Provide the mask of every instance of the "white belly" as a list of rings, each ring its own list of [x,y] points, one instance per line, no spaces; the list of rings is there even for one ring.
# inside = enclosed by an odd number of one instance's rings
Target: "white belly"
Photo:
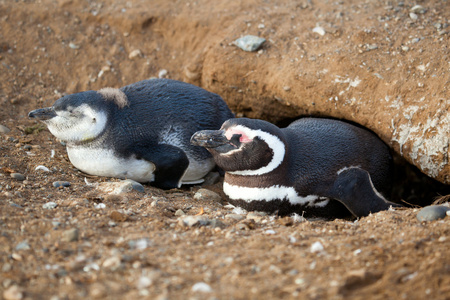
[[[84,172],[92,175],[130,179],[140,182],[150,182],[154,181],[154,177],[155,165],[145,160],[140,160],[132,158],[124,159],[115,157],[113,151],[106,149],[98,149],[74,147],[75,148],[67,147],[68,155],[71,162],[75,167]]]
[[[85,173],[93,175],[126,179],[131,179],[140,182],[153,182],[155,178],[154,174],[155,168],[154,164],[143,159],[139,160],[132,158],[123,159],[115,157],[113,151],[106,149],[100,149],[73,147],[67,147],[68,155],[71,162],[74,166]],[[181,180],[181,184],[195,184],[203,182],[203,177],[215,166],[213,158],[209,158],[202,161],[197,161],[189,157],[189,166]]]

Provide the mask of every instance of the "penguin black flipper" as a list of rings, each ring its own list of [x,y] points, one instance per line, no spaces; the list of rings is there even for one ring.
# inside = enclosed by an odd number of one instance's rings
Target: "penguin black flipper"
[[[181,184],[181,179],[189,165],[189,161],[185,152],[178,147],[166,144],[158,144],[150,147],[133,145],[133,151],[137,156],[150,162],[155,165],[155,169],[154,173],[155,177],[154,181],[150,183],[152,185],[162,189],[166,189],[179,188]]]
[[[353,167],[344,170],[339,173],[332,187],[331,186],[329,197],[337,200],[344,204],[351,213],[357,217],[367,216],[371,213],[375,213],[380,211],[389,209],[390,206],[397,207],[401,207],[401,205],[387,201],[375,188],[371,180],[370,174],[367,171],[357,167]]]

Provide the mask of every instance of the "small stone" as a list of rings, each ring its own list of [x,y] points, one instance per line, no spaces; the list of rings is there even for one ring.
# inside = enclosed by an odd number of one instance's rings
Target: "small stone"
[[[3,291],[3,296],[5,300],[18,300],[23,299],[24,296],[21,288],[16,285],[14,285]]]
[[[192,288],[192,291],[195,292],[209,293],[212,292],[212,288],[207,284],[203,282],[199,282],[195,284],[194,284]]]
[[[180,217],[179,222],[180,225],[183,226],[193,227],[194,226],[206,226],[210,224],[210,220],[207,217],[203,216],[194,216],[188,215],[190,216]]]
[[[99,203],[95,205],[94,208],[97,209],[105,209],[106,207],[107,206],[103,203]]]
[[[67,230],[62,233],[62,237],[61,240],[65,242],[70,242],[77,241],[79,238],[79,231],[77,228],[73,228]]]
[[[18,244],[17,245],[15,248],[15,250],[29,250],[30,248],[30,244],[29,246],[28,241],[24,240],[26,241],[23,241]]]
[[[410,18],[415,21],[415,20],[419,19],[418,18],[417,14],[416,14],[412,12],[409,14],[409,16]]]
[[[138,281],[137,286],[137,287],[139,290],[147,288],[153,283],[152,279],[146,276],[141,276]]]
[[[1,133],[5,134],[10,132],[11,130],[7,127],[3,125],[0,125],[0,133]]]
[[[251,35],[247,35],[247,36],[242,37],[234,41],[233,44],[240,48],[241,49],[250,52],[258,50],[261,46],[266,40],[266,39]]]
[[[44,204],[43,204],[42,208],[45,209],[55,209],[58,205],[57,203],[53,202],[48,202]]]
[[[69,187],[71,185],[70,182],[64,181],[55,181],[54,183],[53,181],[53,185],[55,188],[64,187]]]
[[[102,265],[104,268],[109,269],[113,271],[117,270],[120,267],[121,263],[121,258],[118,256],[113,256],[106,259],[105,260]]]
[[[285,86],[282,88],[286,91],[290,91],[291,89],[291,87],[289,86]]]
[[[127,215],[124,214],[117,211],[113,211],[110,215],[110,217],[113,221],[118,222],[123,222],[127,220],[128,219]]]
[[[225,219],[228,219],[238,221],[244,220],[242,219],[246,218],[242,215],[238,214],[233,214],[233,213],[231,214],[227,214],[225,217]]]
[[[138,49],[134,49],[136,50],[131,51],[129,55],[129,59],[135,59],[136,57],[140,57],[142,56],[142,52]]]
[[[26,178],[23,174],[17,173],[12,173],[10,174],[11,178],[12,178],[16,180],[21,181],[25,180]]]
[[[107,288],[103,285],[99,283],[93,283],[90,287],[90,291],[89,293],[91,298],[94,299],[103,299],[106,297],[107,293]]]
[[[104,182],[99,184],[97,188],[103,192],[110,194],[118,195],[120,194],[127,193],[133,190],[133,185],[131,182],[127,181],[122,181],[120,182]]]
[[[71,49],[76,49],[74,50],[81,48],[79,46],[72,42],[71,43],[70,41],[69,46]]]
[[[158,78],[165,78],[167,76],[168,72],[166,69],[161,69],[163,70],[160,70],[158,74]]]
[[[35,170],[41,170],[45,172],[50,172],[50,170],[46,167],[42,165],[40,165],[36,167]]]
[[[323,252],[324,250],[324,249],[323,245],[319,242],[316,242],[311,245],[311,250],[310,248],[311,253],[316,253]]]
[[[135,181],[130,179],[128,179],[124,181],[127,182],[131,183],[133,189],[139,192],[145,193],[145,190],[143,185],[138,182]]]
[[[197,200],[209,200],[211,201],[220,203],[222,200],[221,196],[218,194],[212,191],[207,189],[202,188],[198,190],[194,196],[194,199]]]
[[[427,11],[426,10],[423,6],[419,5],[416,5],[412,7],[410,11],[413,13],[423,14]]]
[[[175,216],[183,216],[187,214],[183,211],[184,210],[179,209],[175,212]]]
[[[318,35],[324,36],[326,32],[325,31],[323,27],[317,26],[311,30],[315,33],[320,34]]]
[[[450,208],[445,206],[439,205],[433,205],[422,208],[417,215],[417,218],[420,222],[425,221],[432,221],[445,218]]]

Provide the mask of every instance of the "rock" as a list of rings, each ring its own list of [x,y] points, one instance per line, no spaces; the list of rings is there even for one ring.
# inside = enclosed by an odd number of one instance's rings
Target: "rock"
[[[121,258],[118,256],[113,256],[106,259],[105,260],[102,265],[103,267],[112,271],[114,271],[118,269],[120,267],[121,263]]]
[[[26,241],[23,241],[16,245],[15,250],[28,250],[30,249],[30,245],[29,245],[28,241],[24,240]]]
[[[312,29],[314,30],[311,30],[315,33],[320,34],[318,35],[324,36],[326,32],[325,32],[324,28],[323,28],[319,26],[316,27]]]
[[[19,300],[24,298],[24,296],[21,288],[16,285],[14,285],[3,291],[3,296],[5,300]]]
[[[194,198],[196,200],[209,200],[211,201],[220,203],[222,200],[221,196],[218,194],[212,191],[207,189],[201,188],[195,193]]]
[[[42,208],[47,209],[55,209],[58,205],[57,203],[53,202],[48,202],[44,204],[43,204]]]
[[[53,186],[57,188],[62,187],[69,187],[71,185],[70,182],[64,181],[55,181],[54,183],[53,181]]]
[[[315,242],[311,245],[310,252],[313,253],[319,253],[324,251],[324,248],[322,244],[318,241],[316,242]]]
[[[206,226],[210,224],[210,220],[205,216],[193,216],[189,215],[189,216],[180,217],[179,220],[179,225],[184,226],[192,227],[195,226]]]
[[[18,173],[12,173],[10,174],[11,178],[12,178],[19,181],[23,181],[27,178],[22,174]]]
[[[11,130],[7,127],[3,125],[0,125],[0,133],[5,134],[10,132]]]
[[[70,242],[77,241],[79,238],[79,230],[76,228],[72,228],[67,230],[62,233],[62,237],[61,240],[65,242]]]
[[[432,221],[445,218],[447,214],[448,211],[450,211],[450,208],[445,206],[439,205],[433,205],[422,208],[419,212],[418,211],[417,218],[420,222],[425,221]]]
[[[251,52],[254,51],[258,50],[261,46],[266,40],[263,38],[251,35],[247,35],[236,40],[232,43],[241,49],[245,51]]]
[[[168,71],[165,69],[163,69],[159,71],[158,74],[158,78],[163,78],[167,77]]]
[[[212,288],[207,284],[203,282],[199,282],[195,284],[194,284],[192,288],[192,292],[197,292],[208,293],[212,292]]]
[[[179,209],[175,212],[175,216],[183,216],[187,214],[183,211],[184,210]]]
[[[235,214],[231,213],[233,214],[227,214],[225,217],[225,219],[235,220],[236,221],[240,221],[244,219],[246,217],[244,216],[239,214]]]
[[[134,59],[138,57],[141,57],[142,56],[142,52],[138,49],[134,49],[136,50],[131,51],[129,55],[129,59],[133,60]]]
[[[119,182],[104,182],[99,184],[97,188],[101,191],[109,194],[113,194],[117,195],[125,193],[127,193],[133,190],[133,184],[129,181],[121,181]]]
[[[128,216],[124,214],[117,211],[113,211],[110,215],[110,217],[113,221],[118,222],[123,222],[127,220],[128,218]]]
[[[152,285],[153,282],[152,279],[146,276],[141,276],[138,281],[137,283],[137,287],[139,290],[142,289],[147,288]]]
[[[130,179],[128,179],[124,181],[127,182],[131,183],[133,189],[139,192],[144,193],[145,193],[145,190],[143,185],[138,182],[135,181]]]

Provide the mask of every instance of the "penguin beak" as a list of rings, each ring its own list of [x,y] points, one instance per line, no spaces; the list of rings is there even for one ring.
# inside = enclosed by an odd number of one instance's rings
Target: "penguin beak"
[[[43,108],[34,110],[30,112],[29,111],[28,117],[31,118],[35,118],[42,121],[48,120],[56,116],[58,116],[57,115],[53,107],[46,107],[48,108]]]
[[[225,131],[221,130],[202,130],[204,131],[199,131],[195,133],[194,134],[191,138],[191,144],[207,148],[216,148],[223,145],[228,144],[229,144],[229,140],[227,139],[225,135]]]

